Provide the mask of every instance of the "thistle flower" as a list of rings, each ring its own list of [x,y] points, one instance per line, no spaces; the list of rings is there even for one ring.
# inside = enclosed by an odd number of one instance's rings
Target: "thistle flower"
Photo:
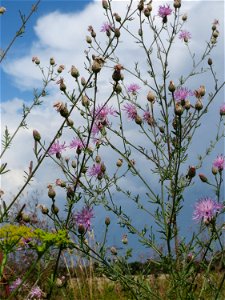
[[[136,118],[137,114],[137,110],[135,105],[133,104],[128,103],[124,105],[123,110],[127,113],[128,119],[134,120]]]
[[[159,6],[158,15],[163,19],[163,23],[166,23],[167,21],[167,16],[169,16],[172,12],[172,10],[168,4],[167,6],[165,5],[161,6],[163,5]]]
[[[73,148],[77,149],[79,148],[80,150],[86,147],[86,143],[79,138],[73,138],[73,139],[70,143],[69,147],[72,149]]]
[[[42,295],[42,291],[39,286],[35,286],[37,287],[33,287],[30,292],[29,295],[29,299],[41,299]]]
[[[93,135],[95,135],[99,133],[104,126],[108,126],[109,125],[109,121],[108,116],[116,116],[116,110],[112,107],[110,107],[106,105],[98,105],[95,110],[96,111],[92,111],[93,116],[95,120],[94,119],[94,124],[92,130]]]
[[[22,282],[21,278],[18,278],[10,284],[9,289],[11,292],[18,288],[21,284]]]
[[[127,91],[130,93],[136,93],[140,88],[141,87],[137,84],[133,83],[134,84],[129,84],[131,85],[127,86]]]
[[[181,88],[179,88],[174,92],[174,96],[176,101],[179,102],[186,99],[187,97],[192,96],[193,96],[193,92],[192,91],[187,89],[188,88],[179,87]]]
[[[203,219],[204,222],[208,222],[212,220],[216,215],[217,213],[221,212],[221,211],[224,207],[222,204],[215,201],[208,197],[200,199],[197,203],[196,202],[195,209],[193,215],[193,220],[201,221]]]
[[[220,155],[214,160],[213,165],[213,167],[217,168],[220,172],[221,171],[224,169],[225,165],[225,157],[221,155]]]
[[[179,35],[179,39],[184,40],[182,41],[188,42],[188,41],[191,37],[191,36],[190,32],[189,32],[185,30],[181,30],[180,34]]]
[[[101,163],[96,163],[98,164],[94,164],[90,169],[89,167],[88,174],[90,176],[96,176],[97,178],[101,178],[103,176],[104,172],[104,169],[103,171],[102,166],[105,164]]]
[[[85,230],[90,230],[91,224],[91,219],[94,217],[93,208],[91,208],[87,206],[86,206],[82,208],[82,210],[74,215],[75,221],[78,226],[80,225],[84,226]]]
[[[99,31],[104,32],[110,32],[112,30],[112,26],[107,22],[104,22],[101,27],[101,30]]]
[[[50,154],[48,155],[61,154],[62,151],[66,150],[67,147],[65,146],[65,142],[62,144],[59,143],[59,141],[55,141],[57,142],[53,143],[48,152]]]

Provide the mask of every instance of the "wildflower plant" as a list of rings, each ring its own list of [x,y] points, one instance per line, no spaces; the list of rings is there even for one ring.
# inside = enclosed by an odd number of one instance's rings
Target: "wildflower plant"
[[[0,218],[2,225],[0,232],[0,245],[4,256],[0,275],[3,275],[9,253],[25,245],[37,253],[37,262],[53,248],[57,254],[46,291],[48,299],[52,298],[53,291],[57,278],[60,259],[66,251],[75,250],[82,254],[87,260],[95,260],[101,271],[110,279],[117,280],[132,293],[133,299],[164,299],[158,289],[141,276],[137,280],[132,277],[128,262],[132,255],[132,249],[126,248],[125,255],[116,246],[106,244],[111,224],[109,217],[102,221],[101,233],[102,237],[93,247],[88,238],[92,233],[95,216],[95,207],[100,206],[116,217],[119,225],[127,231],[122,238],[123,248],[129,245],[129,235],[135,235],[140,243],[152,251],[155,263],[168,275],[168,284],[164,296],[169,299],[192,299],[204,297],[205,287],[213,283],[212,295],[217,299],[222,290],[225,278],[224,274],[217,283],[211,274],[211,267],[218,249],[222,254],[220,263],[224,264],[223,225],[219,219],[224,212],[224,202],[222,191],[224,164],[224,155],[218,155],[212,163],[209,170],[210,176],[200,173],[196,180],[196,174],[224,135],[224,104],[218,112],[218,124],[215,139],[201,156],[195,160],[189,154],[195,135],[215,100],[219,98],[225,83],[217,78],[212,59],[213,51],[219,38],[218,22],[214,22],[209,37],[202,55],[198,58],[193,55],[188,44],[192,34],[182,28],[187,20],[187,15],[183,14],[181,0],[174,0],[173,5],[165,3],[159,6],[153,2],[139,1],[137,5],[131,0],[123,17],[114,12],[113,1],[102,0],[102,8],[105,14],[104,23],[97,33],[91,24],[88,29],[85,71],[78,70],[73,64],[69,72],[74,84],[73,92],[68,89],[67,79],[63,78],[64,65],[58,65],[54,59],[50,58],[46,76],[39,57],[33,57],[32,61],[45,77],[43,90],[35,98],[38,104],[49,84],[56,83],[62,98],[53,105],[62,121],[54,136],[49,142],[36,128],[33,132],[35,163],[30,164],[25,183],[19,192],[8,205],[4,201],[1,207]],[[46,190],[47,204],[39,204],[40,214],[47,216],[54,229],[52,233],[23,223],[29,222],[22,210],[12,224],[7,225],[10,210],[42,165],[44,160],[48,160],[57,166],[62,176],[54,178],[54,183],[48,183]],[[197,180],[199,184],[210,186],[214,197],[204,195],[196,202],[192,219],[199,222],[191,238],[182,237],[179,217],[182,213],[188,197],[186,193]],[[135,62],[133,68],[130,63],[122,62],[117,54],[122,40],[126,35],[139,45],[145,58],[145,69],[139,70],[139,62]],[[187,55],[191,56],[191,69],[184,75],[171,72],[170,55],[177,38],[185,42],[182,46],[187,48]],[[129,210],[117,199],[121,199],[134,206],[137,212],[135,217],[146,215],[150,223],[138,225],[129,214]],[[32,265],[23,279],[11,282],[12,297],[16,294],[26,281],[33,267]],[[213,88],[206,86],[203,81],[191,82],[190,78],[207,73],[212,76]],[[43,292],[37,279],[28,295],[29,299],[42,298]],[[100,99],[101,78],[107,78],[108,84],[104,99]],[[200,289],[196,291],[196,280],[202,269],[206,274]],[[144,193],[134,191],[128,182],[135,180]],[[7,128],[4,137],[4,152],[11,142]],[[106,34],[104,47],[98,39],[99,31]],[[134,32],[129,23],[138,20],[138,29]],[[1,175],[7,171],[4,163],[1,168]],[[59,201],[63,201],[64,211],[58,206]],[[157,57],[153,56],[156,49]],[[124,177],[127,181],[124,185]]]

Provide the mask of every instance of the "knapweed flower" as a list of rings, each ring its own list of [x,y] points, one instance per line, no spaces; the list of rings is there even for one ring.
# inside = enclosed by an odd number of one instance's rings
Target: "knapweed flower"
[[[116,116],[116,110],[113,108],[106,105],[98,105],[95,110],[96,111],[92,111],[93,116],[95,120],[94,119],[94,124],[92,130],[93,135],[95,135],[99,133],[104,126],[108,126],[109,125],[109,121],[108,116]]]
[[[186,97],[193,96],[193,92],[192,91],[187,89],[188,88],[181,87],[177,89],[174,93],[175,100],[179,102],[186,99],[188,98]]]
[[[73,148],[81,150],[82,149],[86,147],[86,142],[83,141],[79,138],[74,138],[70,143],[69,147],[72,149]]]
[[[200,199],[197,203],[196,202],[195,209],[193,215],[193,220],[201,221],[203,219],[204,222],[208,222],[212,220],[216,215],[218,213],[222,210],[224,206],[222,204],[215,201],[208,197]]]
[[[185,42],[189,42],[188,41],[191,37],[191,36],[190,32],[189,32],[185,30],[181,30],[180,34],[179,35],[179,39],[184,40]]]
[[[66,150],[67,147],[65,146],[65,142],[62,144],[59,143],[59,141],[55,141],[57,142],[53,143],[48,152],[50,154],[48,155],[61,154],[62,151]]]
[[[107,22],[103,23],[103,25],[101,26],[101,30],[99,31],[104,32],[110,32],[112,30],[112,26]]]
[[[105,171],[105,167],[104,163],[98,163],[94,164],[91,168],[88,169],[88,175],[91,176],[95,176],[100,179],[103,177]]]
[[[136,118],[137,114],[137,110],[135,105],[133,104],[128,103],[124,105],[123,110],[127,113],[128,119],[134,120]]]
[[[87,206],[86,206],[82,208],[82,210],[74,215],[75,221],[78,226],[80,225],[84,226],[85,230],[90,230],[91,224],[91,219],[94,217],[93,208],[91,208]]]
[[[161,18],[165,19],[166,22],[167,20],[167,16],[169,16],[172,12],[172,10],[168,4],[167,6],[165,5],[161,6],[163,5],[159,6],[158,14]]]
[[[225,115],[225,104],[223,104],[220,108],[220,115],[223,116]]]
[[[225,165],[225,157],[221,155],[220,155],[214,160],[213,165],[213,167],[217,168],[220,172],[221,171],[224,169]]]
[[[22,282],[21,278],[17,278],[16,280],[12,282],[9,286],[9,289],[11,292],[18,288],[21,284]]]
[[[137,84],[133,83],[134,84],[129,84],[131,85],[127,86],[127,91],[130,93],[136,93],[140,88],[141,87]]]
[[[35,286],[37,287],[33,287],[30,292],[29,295],[29,299],[41,299],[42,297],[42,291],[39,286]]]

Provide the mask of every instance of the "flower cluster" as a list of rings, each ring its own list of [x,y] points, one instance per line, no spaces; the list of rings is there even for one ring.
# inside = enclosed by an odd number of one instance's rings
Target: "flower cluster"
[[[199,200],[195,206],[195,209],[193,215],[193,220],[201,221],[203,219],[204,222],[208,222],[212,220],[216,215],[217,213],[221,212],[221,211],[224,207],[222,204],[215,201],[208,197],[207,197]]]

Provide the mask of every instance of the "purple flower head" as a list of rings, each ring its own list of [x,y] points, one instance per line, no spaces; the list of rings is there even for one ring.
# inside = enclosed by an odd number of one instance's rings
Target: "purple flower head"
[[[112,27],[108,22],[104,22],[102,26],[101,25],[101,30],[99,31],[104,32],[110,32],[112,29]]]
[[[222,171],[224,169],[225,165],[225,157],[221,155],[220,156],[216,156],[218,157],[214,160],[213,165],[213,167],[218,168],[219,171]]]
[[[141,87],[137,84],[133,83],[134,84],[129,84],[131,85],[127,86],[127,91],[130,93],[136,93],[140,88]]]
[[[112,116],[116,116],[116,110],[113,108],[106,105],[98,105],[95,110],[95,112],[92,112],[94,116],[95,120],[92,130],[92,134],[95,135],[99,133],[104,126],[108,126],[109,124],[108,116],[110,115]]]
[[[18,288],[21,284],[22,282],[21,278],[18,278],[10,284],[9,288],[11,292]]]
[[[102,177],[103,173],[104,173],[102,169],[102,163],[97,163],[99,164],[94,164],[90,169],[89,167],[88,174],[90,176]]]
[[[94,209],[87,206],[85,207],[83,207],[81,211],[75,214],[75,221],[77,225],[83,225],[86,230],[90,230],[91,224],[91,220],[94,216],[93,210]]]
[[[165,5],[161,6],[163,5],[159,6],[158,14],[161,18],[165,18],[166,17],[172,13],[172,10],[168,4],[167,6]]]
[[[196,202],[195,209],[193,215],[193,220],[201,221],[203,219],[204,223],[205,222],[211,221],[214,216],[221,211],[224,207],[222,204],[215,201],[208,197],[200,199],[197,203]]]
[[[59,143],[59,141],[55,141],[57,142],[53,143],[48,152],[51,156],[52,155],[59,153],[62,154],[60,153],[66,149],[65,142],[62,144]]]
[[[124,105],[123,110],[127,113],[128,117],[128,119],[134,120],[136,118],[137,114],[137,110],[135,105],[133,104],[128,103]]]
[[[183,100],[185,100],[188,98],[186,97],[193,96],[193,92],[192,91],[187,89],[188,88],[186,88],[181,87],[177,89],[174,93],[175,100],[179,102]]]
[[[33,287],[30,292],[29,295],[29,299],[41,299],[42,297],[42,289],[41,291],[40,287],[36,286],[37,287]]]
[[[223,104],[220,108],[220,115],[223,116],[225,115],[225,104]]]
[[[70,143],[69,147],[72,149],[72,148],[79,149],[77,148],[82,149],[86,147],[86,143],[79,138],[73,138],[73,139]]]
[[[186,43],[191,37],[191,36],[190,32],[189,32],[185,30],[181,30],[180,34],[179,35],[179,39],[181,39],[185,41]]]

